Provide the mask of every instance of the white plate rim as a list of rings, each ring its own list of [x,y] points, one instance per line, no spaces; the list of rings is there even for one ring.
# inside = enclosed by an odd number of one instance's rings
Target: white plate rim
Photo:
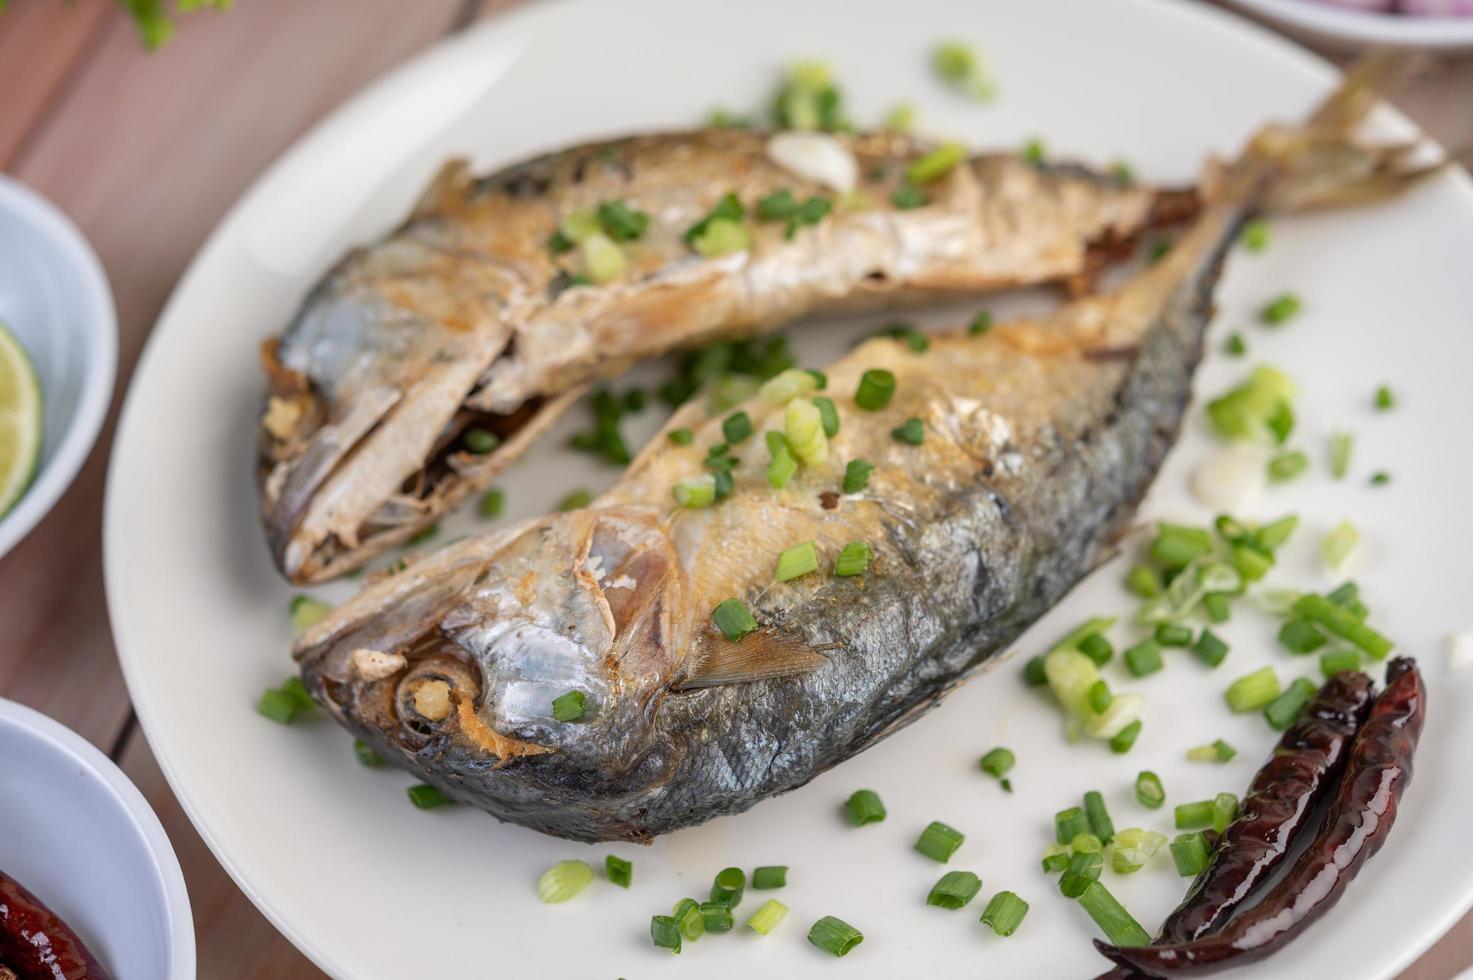
[[[1232,4],[1284,25],[1346,42],[1361,44],[1385,44],[1402,47],[1438,49],[1454,49],[1473,46],[1473,17],[1414,17],[1347,9],[1300,0],[1228,0]]]
[[[547,0],[515,9],[468,28],[465,33],[441,39],[355,93],[294,142],[248,188],[220,220],[175,287],[143,349],[133,377],[145,376],[162,325],[168,322],[176,304],[240,220],[266,188],[319,145],[330,143],[357,122],[379,99],[411,74],[431,75],[444,54],[474,34],[495,32],[548,15],[548,11],[596,2],[592,0]],[[246,869],[234,860],[214,830],[199,817],[198,804],[180,778],[175,761],[167,749],[156,749],[156,757],[168,782],[189,819],[229,876],[265,917],[308,958],[332,976],[345,975],[342,965],[304,930],[281,914],[255,885]],[[1277,56],[1297,59],[1298,67],[1327,79],[1338,77],[1340,72],[1324,58],[1256,22],[1208,4],[1178,4],[1170,0],[1130,0],[1145,5],[1169,7],[1207,27],[1235,34],[1240,41],[1276,50]],[[122,520],[121,505],[113,492],[113,478],[129,429],[138,424],[133,417],[134,392],[131,384],[120,415],[117,438],[112,452],[105,506],[104,551],[106,581],[122,575],[120,547],[110,529]],[[142,688],[142,665],[126,653],[128,615],[108,588],[107,601],[125,681],[133,698],[139,722],[146,735],[154,731],[156,706],[137,694]],[[1398,973],[1424,953],[1473,907],[1473,882],[1470,878],[1457,902],[1419,932],[1414,942],[1404,942],[1386,977]],[[1455,171],[1456,186],[1473,203],[1473,179],[1461,168]],[[1380,110],[1397,124],[1418,131],[1410,119],[1392,106]]]
[[[32,484],[10,512],[0,519],[0,557],[16,545],[46,516],[70,485],[93,446],[103,423],[115,384],[117,361],[117,326],[115,306],[105,271],[92,247],[70,219],[46,198],[10,177],[0,173],[0,206],[21,215],[38,235],[51,241],[66,253],[83,288],[82,300],[88,315],[84,318],[83,339],[87,346],[87,362],[74,415],[54,453],[45,461]]]

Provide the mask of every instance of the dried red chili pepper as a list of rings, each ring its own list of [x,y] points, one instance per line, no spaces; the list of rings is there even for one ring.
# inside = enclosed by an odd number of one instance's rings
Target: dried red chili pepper
[[[0,967],[9,967],[20,980],[108,980],[108,975],[79,937],[38,899],[12,878],[0,871]]]
[[[1399,657],[1388,664],[1386,689],[1375,702],[1352,746],[1346,768],[1319,833],[1283,879],[1266,894],[1260,903],[1217,933],[1171,945],[1121,948],[1096,940],[1098,950],[1124,967],[1157,977],[1202,973],[1263,958],[1302,932],[1337,901],[1363,864],[1383,845],[1394,821],[1399,800],[1411,777],[1413,757],[1424,720],[1426,691],[1413,660]]]
[[[1348,758],[1350,745],[1371,704],[1374,684],[1365,673],[1342,671],[1327,681],[1294,724],[1284,732],[1269,761],[1257,772],[1240,805],[1239,815],[1225,832],[1207,867],[1197,876],[1182,903],[1166,919],[1152,945],[1188,942],[1207,934],[1227,920],[1240,904],[1280,866],[1299,835],[1312,826],[1309,817],[1335,786]],[[1097,980],[1124,980],[1134,972],[1118,967]]]

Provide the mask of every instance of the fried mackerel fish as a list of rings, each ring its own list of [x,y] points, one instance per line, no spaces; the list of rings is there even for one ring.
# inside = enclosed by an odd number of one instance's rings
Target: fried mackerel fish
[[[1282,181],[1307,182],[1327,201],[1394,189],[1411,178],[1340,139],[1368,101],[1353,87],[1333,99],[1306,130],[1268,129],[1224,175],[1219,194],[1167,256],[1113,293],[1080,299],[1041,319],[1000,324],[982,336],[943,334],[920,356],[888,337],[868,340],[829,368],[823,393],[790,375],[740,407],[751,428],[686,407],[669,424],[695,430],[687,447],[657,437],[613,489],[584,510],[549,515],[449,546],[368,588],[301,637],[295,651],[306,685],[337,719],[385,756],[460,801],[547,833],[579,840],[642,839],[728,813],[802,784],[913,720],[1001,651],[1111,552],[1177,434],[1188,400],[1220,268],[1241,224]],[[845,474],[858,459],[874,465],[862,490]],[[771,455],[800,464],[785,482]],[[796,562],[780,554],[812,541],[816,562],[800,547]],[[836,559],[849,544],[845,573],[834,575]],[[833,401],[833,418],[814,398]]]
[[[892,133],[853,136],[713,130],[646,136],[574,147],[476,180],[462,161],[449,163],[406,222],[384,240],[350,253],[318,283],[289,327],[261,349],[268,385],[258,436],[261,510],[266,536],[281,572],[296,582],[320,581],[350,571],[393,544],[401,543],[488,482],[596,380],[676,347],[767,328],[817,310],[889,303],[1058,280],[1087,283],[1105,259],[1149,226],[1185,216],[1196,206],[1192,192],[1162,192],[1073,166],[1034,166],[1010,153],[967,158],[959,145],[931,146]]]

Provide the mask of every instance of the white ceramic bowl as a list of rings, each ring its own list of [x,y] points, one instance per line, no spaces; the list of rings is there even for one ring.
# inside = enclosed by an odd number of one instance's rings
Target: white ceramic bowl
[[[1425,17],[1363,11],[1307,0],[1227,0],[1231,5],[1272,23],[1288,32],[1306,40],[1317,41],[1342,49],[1385,46],[1414,49],[1445,50],[1473,49],[1473,17]]]
[[[180,867],[160,822],[140,792],[108,758],[74,732],[30,708],[0,698],[0,869],[21,883],[72,928],[117,980],[192,980],[195,975],[195,949],[191,910]]]
[[[69,485],[93,444],[110,401],[116,370],[116,315],[106,276],[94,252],[70,220],[44,198],[15,181],[0,174],[0,319],[14,332],[33,360],[45,398],[42,456],[34,482],[15,507],[0,520],[0,556],[4,555],[43,518]]]

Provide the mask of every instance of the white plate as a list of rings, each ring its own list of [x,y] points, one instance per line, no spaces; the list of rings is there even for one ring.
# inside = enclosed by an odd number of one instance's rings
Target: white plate
[[[1287,673],[1314,669],[1274,651],[1272,623],[1243,612],[1225,632],[1235,648],[1224,668],[1209,674],[1185,655],[1142,684],[1110,667],[1111,682],[1149,693],[1145,735],[1130,756],[1063,742],[1057,713],[1018,680],[1018,660],[956,692],[936,713],[796,792],[644,847],[576,845],[501,824],[471,810],[419,812],[405,801],[406,774],[357,767],[346,735],[326,721],[284,729],[252,712],[258,692],[289,674],[288,589],[271,569],[257,523],[251,447],[261,385],[254,352],[340,250],[397,222],[446,152],[470,150],[484,168],[599,134],[694,123],[711,107],[761,105],[780,65],[803,55],[832,59],[861,121],[913,97],[930,127],[1005,148],[1042,133],[1056,152],[1104,161],[1127,156],[1149,178],[1189,179],[1209,150],[1228,151],[1265,118],[1299,118],[1333,83],[1331,71],[1289,44],[1233,17],[1196,5],[1144,0],[870,4],[861,15],[849,0],[569,2],[533,5],[443,44],[355,99],[286,156],[223,222],[178,289],[154,334],[130,394],[113,460],[105,518],[109,605],[127,679],[143,724],[175,791],[221,862],[274,923],[322,966],[339,976],[685,976],[690,970],[782,974],[830,968],[855,978],[931,974],[966,963],[991,976],[1086,975],[1104,965],[1089,946],[1093,925],[1037,868],[1054,813],[1093,787],[1106,792],[1118,825],[1167,829],[1171,811],[1142,812],[1130,797],[1138,769],[1162,772],[1173,804],[1244,787],[1275,739],[1259,716],[1230,717],[1220,699],[1228,680],[1268,661]],[[1343,516],[1359,522],[1368,537],[1362,582],[1380,623],[1425,662],[1434,694],[1426,744],[1395,835],[1329,919],[1258,970],[1264,977],[1388,977],[1434,940],[1473,899],[1473,853],[1459,846],[1473,802],[1466,766],[1472,720],[1458,705],[1472,680],[1445,677],[1439,645],[1445,630],[1470,624],[1464,585],[1473,512],[1464,501],[1473,470],[1460,430],[1471,409],[1473,280],[1459,264],[1473,249],[1473,198],[1466,176],[1449,173],[1392,205],[1278,223],[1267,256],[1235,255],[1221,293],[1220,333],[1243,326],[1257,355],[1289,365],[1304,383],[1302,442],[1323,474],[1323,442],[1332,425],[1358,432],[1355,479],[1336,485],[1317,475],[1273,492],[1252,517],[1298,510],[1306,526],[1278,573],[1280,582],[1325,587],[1311,560],[1320,534]],[[791,919],[765,939],[749,931],[703,940],[677,959],[650,946],[647,923],[685,894],[700,896],[722,866],[789,863]],[[980,872],[987,894],[1012,888],[1033,904],[1020,933],[1002,941],[977,924],[980,905],[952,914],[923,905],[941,869],[910,850],[919,829],[936,818],[968,834],[951,866]],[[534,513],[573,487],[606,485],[617,474],[560,449],[580,411],[506,478],[510,519]],[[1002,90],[994,106],[979,106],[939,89],[926,68],[930,45],[952,35],[984,45]],[[555,859],[633,857],[637,884],[628,893],[601,882],[566,907],[539,906],[532,885]],[[1019,644],[1030,653],[1090,613],[1128,610],[1115,565],[1092,578]],[[408,153],[383,121],[474,84],[447,133]],[[1147,513],[1208,520],[1185,496],[1186,475],[1210,444],[1194,425],[1159,480]],[[1109,883],[1143,922],[1159,921],[1184,888],[1165,858],[1151,871]],[[809,923],[831,912],[862,927],[868,939],[839,966],[803,941]],[[840,801],[864,785],[878,790],[891,807],[885,824],[851,831],[837,817]],[[870,317],[843,327],[805,327],[794,334],[806,364],[829,360]],[[1278,331],[1251,325],[1251,309],[1286,287],[1306,297],[1306,313]],[[999,743],[1018,751],[1013,797],[976,771],[977,757]],[[1223,736],[1242,750],[1226,767],[1185,764],[1182,750]],[[1203,367],[1200,391],[1218,392],[1245,369],[1216,355]],[[1394,415],[1371,413],[1370,391],[1387,380],[1404,398]],[[1382,466],[1396,473],[1392,487],[1369,488],[1366,473]],[[477,526],[464,514],[443,536]]]
[[[116,980],[191,980],[195,975],[195,946],[190,906],[180,866],[158,819],[136,787],[107,757],[72,731],[32,709],[0,699],[0,800],[0,868],[30,891],[71,927]]]
[[[70,484],[92,446],[110,401],[116,370],[116,320],[112,297],[103,268],[86,240],[66,216],[37,193],[0,174],[0,319],[10,327],[32,359],[45,397],[43,453],[35,479],[23,497],[0,520],[0,557],[20,541],[48,512]]]
[[[1310,0],[1227,0],[1232,4],[1272,22],[1298,36],[1343,48],[1374,46],[1446,50],[1473,49],[1473,17],[1423,17],[1350,9]]]

